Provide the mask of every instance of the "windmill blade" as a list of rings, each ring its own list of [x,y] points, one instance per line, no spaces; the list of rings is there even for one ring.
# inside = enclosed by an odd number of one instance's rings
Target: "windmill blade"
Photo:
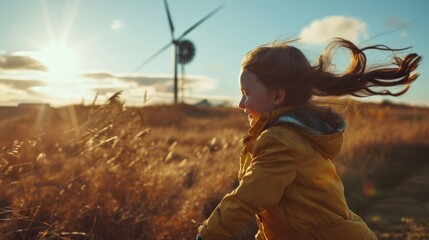
[[[168,5],[167,0],[164,0],[164,4],[165,6],[168,19],[170,28],[170,31],[171,35],[173,41],[174,39],[174,27],[173,23],[169,9]]]
[[[139,70],[141,68],[147,64],[156,57],[168,48],[174,43],[172,42],[169,43],[158,51],[145,61],[136,68],[133,72],[135,72]]]
[[[183,33],[177,40],[179,41],[189,33],[203,22],[209,18],[217,12],[222,8],[225,6],[223,5],[220,6],[211,12],[206,16],[202,19],[196,23]]]

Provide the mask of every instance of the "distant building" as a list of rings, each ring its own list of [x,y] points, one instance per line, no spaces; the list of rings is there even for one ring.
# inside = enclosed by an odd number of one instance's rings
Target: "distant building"
[[[49,108],[50,106],[50,104],[46,103],[21,103],[17,106],[20,107],[31,107],[33,108],[37,107],[42,108],[44,107],[45,108]]]
[[[195,102],[195,106],[199,107],[203,107],[212,106],[212,102],[211,104],[207,99],[204,99],[200,101],[196,103]]]

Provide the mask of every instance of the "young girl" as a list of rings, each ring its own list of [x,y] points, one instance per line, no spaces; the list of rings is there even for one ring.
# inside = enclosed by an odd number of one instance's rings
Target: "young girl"
[[[343,140],[342,136],[345,128],[344,119],[332,110],[312,104],[310,100],[312,96],[336,96],[351,95],[361,97],[375,95],[388,95],[397,96],[406,92],[410,83],[417,78],[419,74],[412,74],[422,58],[416,54],[409,54],[404,58],[394,57],[393,67],[376,66],[368,70],[364,51],[370,49],[395,52],[403,49],[391,49],[383,45],[372,46],[361,49],[345,39],[336,39],[327,46],[325,54],[321,56],[316,66],[311,66],[301,51],[286,42],[260,46],[248,53],[243,60],[240,78],[240,87],[243,95],[239,105],[248,115],[250,126],[249,135],[243,139],[244,145],[240,159],[239,186],[224,197],[208,219],[199,228],[198,239],[229,239],[237,235],[252,218],[256,217],[259,229],[255,239],[346,239],[355,240],[376,239],[376,237],[363,220],[349,209],[345,199],[343,185],[331,161],[340,151]],[[351,52],[351,62],[347,70],[341,75],[330,72],[332,50],[337,47],[343,47]],[[403,89],[397,93],[393,93],[384,88],[403,84]]]

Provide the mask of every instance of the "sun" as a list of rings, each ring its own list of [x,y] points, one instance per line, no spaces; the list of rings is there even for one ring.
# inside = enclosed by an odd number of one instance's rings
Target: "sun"
[[[39,50],[40,51],[33,52],[31,56],[47,67],[47,71],[42,73],[38,73],[45,83],[43,86],[35,86],[31,88],[34,91],[42,94],[48,97],[70,99],[76,96],[77,92],[85,92],[85,87],[79,77],[78,60],[77,56],[72,48],[62,43],[52,43]]]
[[[77,57],[73,49],[64,44],[58,43],[52,43],[41,50],[38,55],[38,59],[48,68],[48,73],[53,76],[59,77],[60,76],[68,76],[75,75],[78,70],[78,62]]]

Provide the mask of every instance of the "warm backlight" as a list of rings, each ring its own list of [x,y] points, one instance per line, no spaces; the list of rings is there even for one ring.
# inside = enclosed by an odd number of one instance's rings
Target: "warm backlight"
[[[76,74],[77,70],[77,58],[75,54],[72,49],[65,45],[58,43],[54,43],[46,47],[41,50],[39,55],[39,59],[43,64],[47,66],[48,71],[51,75],[57,77],[64,76],[70,76]]]

